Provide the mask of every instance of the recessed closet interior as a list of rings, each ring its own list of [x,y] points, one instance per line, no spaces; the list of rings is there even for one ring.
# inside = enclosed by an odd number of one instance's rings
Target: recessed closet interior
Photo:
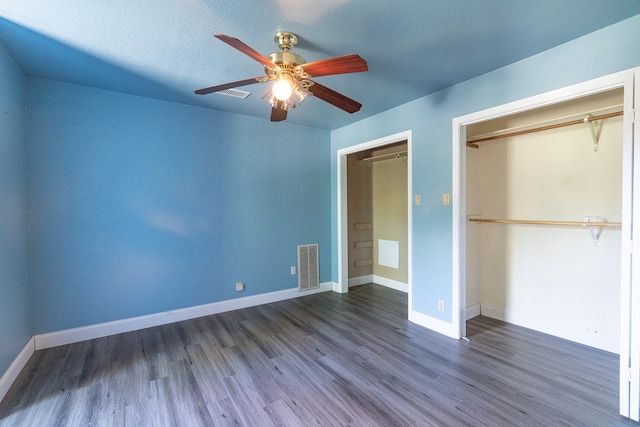
[[[623,89],[616,89],[553,105],[467,126],[466,166],[466,293],[467,317],[481,314],[612,352],[619,353],[621,257],[622,173],[623,121],[622,117]]]
[[[395,143],[347,155],[347,211],[348,233],[348,269],[349,287],[372,282],[407,292],[408,274],[408,234],[407,141]]]

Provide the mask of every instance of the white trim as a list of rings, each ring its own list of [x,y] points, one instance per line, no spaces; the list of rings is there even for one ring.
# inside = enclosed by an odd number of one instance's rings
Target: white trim
[[[356,286],[373,283],[393,289],[403,292],[408,293],[408,284],[402,282],[376,275],[364,275],[362,276],[354,277],[348,279],[348,283],[350,288]]]
[[[619,350],[620,354],[619,379],[620,384],[619,399],[620,414],[638,421],[638,401],[633,401],[638,399],[638,380],[632,378],[629,367],[633,365],[632,346],[638,339],[622,339],[622,337],[633,337],[632,309],[633,301],[629,304],[622,304],[622,295],[633,295],[632,291],[634,278],[638,280],[632,272],[637,270],[637,266],[634,266],[632,252],[633,231],[631,225],[635,223],[634,214],[634,188],[637,184],[633,184],[634,176],[634,165],[638,162],[634,159],[633,134],[634,125],[628,114],[625,114],[623,122],[623,137],[622,186],[622,221],[621,240],[623,244],[620,268],[621,276],[620,291],[621,299],[619,332],[621,336]],[[630,72],[624,85],[624,92],[623,111],[627,112],[633,110],[634,94],[632,90],[627,90],[634,86],[634,74]],[[628,248],[624,249],[625,243]]]
[[[409,310],[409,320],[414,323],[449,337],[458,339],[459,337],[455,334],[451,323],[443,321],[413,310]]]
[[[613,353],[618,354],[619,350],[619,343],[617,340],[604,337],[594,334],[572,327],[559,325],[556,323],[546,321],[525,315],[488,306],[482,304],[481,309],[482,315],[547,334]]]
[[[481,315],[481,304],[476,304],[466,308],[465,317],[466,320],[468,320],[478,316]]]
[[[408,258],[407,275],[408,312],[413,310],[413,218],[413,205],[414,201],[413,188],[413,175],[412,132],[410,130],[406,132],[407,140],[407,171],[408,179],[407,190],[408,206],[407,213],[408,217],[407,242],[408,250],[407,257]]]
[[[342,293],[341,288],[339,284],[340,283],[335,282],[331,281],[333,282],[329,282],[329,283],[331,287],[331,291],[338,293]]]
[[[7,370],[0,379],[0,402],[3,400],[12,385],[35,351],[35,341],[33,337],[31,337],[23,349],[14,360]]]
[[[361,151],[405,140],[407,141],[407,174],[408,232],[408,283],[407,287],[409,311],[413,307],[412,300],[412,260],[413,256],[412,235],[412,210],[413,206],[412,173],[412,130],[402,132],[358,144],[337,150],[337,237],[338,249],[337,253],[338,261],[338,283],[334,290],[343,293],[348,292],[349,281],[348,276],[348,260],[347,199],[347,155]]]
[[[623,205],[627,202],[627,211],[632,218],[626,230],[623,222],[623,237],[630,236],[631,245],[633,249],[630,261],[630,274],[627,278],[628,282],[622,282],[621,295],[631,295],[630,300],[621,300],[621,336],[630,338],[621,344],[621,370],[620,375],[621,385],[620,396],[621,405],[624,398],[628,397],[628,416],[635,421],[640,421],[640,267],[640,209],[640,149],[637,148],[640,143],[640,125],[637,121],[640,108],[640,85],[638,81],[640,76],[640,68],[635,68],[633,73],[629,76],[628,86],[625,86],[625,99],[624,103],[625,115],[624,128],[625,142],[628,146],[622,149],[627,153],[634,156],[628,163],[626,157],[623,161],[632,178],[627,187],[632,194],[623,194]],[[623,270],[622,275],[624,280],[627,271]],[[627,172],[623,176],[623,183],[627,178]]]
[[[358,286],[371,283],[374,282],[374,276],[372,275],[364,275],[362,276],[350,278],[348,280],[348,286],[351,287]]]
[[[376,275],[373,275],[373,283],[377,284],[393,289],[406,293],[408,293],[408,284],[402,282]]]
[[[338,235],[337,237],[338,277],[337,290],[334,286],[334,291],[342,293],[348,292],[348,231],[345,232],[348,222],[347,214],[348,212],[346,207],[348,203],[347,196],[347,153],[342,153],[342,150],[338,150],[337,155],[337,228]]]
[[[131,318],[42,334],[34,336],[35,342],[35,349],[38,350],[107,336],[200,317],[275,302],[328,291],[332,290],[332,282],[321,283],[319,288],[300,292],[297,287],[289,289],[218,302]]]
[[[466,336],[466,315],[464,308],[466,304],[466,186],[466,126],[454,118],[453,122],[452,171],[452,192],[451,196],[452,204],[452,249],[453,253],[452,260],[452,324],[455,335],[459,338]],[[461,145],[460,141],[465,141],[465,146]]]

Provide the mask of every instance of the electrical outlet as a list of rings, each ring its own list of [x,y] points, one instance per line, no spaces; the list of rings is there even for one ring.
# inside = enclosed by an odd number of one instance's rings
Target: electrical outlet
[[[236,282],[236,291],[239,292],[244,290],[244,286],[243,282]]]
[[[445,302],[443,300],[439,300],[438,303],[438,311],[443,312],[445,311]]]
[[[295,275],[296,273],[296,268],[295,266],[291,266],[290,269],[290,273],[291,275]]]

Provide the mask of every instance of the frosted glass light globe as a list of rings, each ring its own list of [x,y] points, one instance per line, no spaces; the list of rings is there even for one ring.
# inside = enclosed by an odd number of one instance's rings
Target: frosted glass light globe
[[[279,80],[273,85],[272,90],[273,95],[279,100],[282,101],[288,100],[291,97],[292,91],[291,87],[288,81],[284,79]]]

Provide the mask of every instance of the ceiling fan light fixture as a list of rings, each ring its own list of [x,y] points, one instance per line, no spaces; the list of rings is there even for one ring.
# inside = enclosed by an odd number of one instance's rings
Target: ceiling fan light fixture
[[[300,85],[293,90],[294,99],[299,106],[305,99],[311,95],[311,92],[307,89]]]
[[[271,121],[277,122],[285,120],[289,110],[295,108],[311,95],[324,101],[349,113],[353,113],[360,110],[362,104],[315,82],[311,79],[315,77],[368,71],[368,67],[366,61],[356,54],[345,55],[307,63],[303,57],[291,51],[298,41],[297,35],[283,31],[277,33],[274,39],[280,50],[266,57],[237,38],[221,34],[213,34],[218,39],[263,65],[266,75],[209,87],[193,91],[198,95],[221,92],[237,87],[258,83],[273,83],[268,91],[262,98],[272,106]]]
[[[291,98],[292,92],[292,88],[290,83],[287,78],[282,78],[278,80],[275,83],[272,88],[272,92],[275,97],[276,98],[281,101],[285,101]]]
[[[288,110],[296,108],[299,105],[308,97],[312,94],[309,88],[313,83],[309,80],[304,80],[300,81],[286,74],[281,74],[276,79],[276,81],[272,87],[262,98],[271,105],[272,108],[283,110]]]
[[[276,108],[277,108],[277,103],[280,102],[276,99],[271,90],[270,90],[261,98],[271,105],[271,107]]]
[[[287,110],[287,111],[291,108],[297,107],[293,103],[291,98],[284,100],[280,100],[274,96],[272,90],[270,90],[261,98],[268,102],[273,109]]]

